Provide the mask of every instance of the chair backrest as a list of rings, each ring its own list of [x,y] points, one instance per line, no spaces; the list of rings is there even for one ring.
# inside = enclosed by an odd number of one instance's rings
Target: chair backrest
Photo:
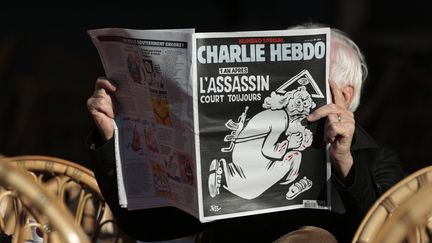
[[[372,242],[377,243],[409,242],[424,243],[432,241],[432,182],[420,189],[394,212],[391,218],[388,219]]]
[[[89,239],[83,230],[75,223],[73,218],[69,211],[59,204],[52,194],[46,191],[31,178],[26,172],[7,163],[0,162],[0,229],[4,234],[13,235],[12,242],[16,243],[27,242],[38,242],[36,240],[42,240],[47,243],[51,242],[62,243],[90,243]]]
[[[130,240],[118,228],[115,220],[110,210],[101,193],[96,180],[92,171],[74,162],[54,157],[44,156],[17,156],[2,158],[0,161],[6,161],[13,165],[23,168],[28,171],[39,184],[53,193],[57,196],[57,200],[67,206],[74,216],[76,223],[80,224],[90,238],[92,242],[124,242]]]
[[[409,175],[384,193],[373,205],[363,219],[354,236],[352,242],[355,243],[366,243],[373,242],[386,224],[393,222],[394,215],[398,214],[406,208],[405,204],[408,204],[411,199],[422,193],[422,188],[428,187],[432,182],[432,166],[428,166]],[[432,225],[425,224],[417,224],[413,229],[406,233],[407,242],[420,242],[431,237],[426,234]],[[432,220],[432,215],[430,215],[428,220]],[[428,206],[432,208],[432,203]]]

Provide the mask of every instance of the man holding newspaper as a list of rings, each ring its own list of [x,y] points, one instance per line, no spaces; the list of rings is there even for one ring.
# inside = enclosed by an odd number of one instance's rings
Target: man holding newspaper
[[[94,171],[99,183],[101,190],[123,229],[134,238],[149,241],[171,239],[192,234],[198,234],[197,241],[202,242],[271,242],[305,225],[313,225],[321,227],[333,234],[339,242],[349,242],[362,217],[379,196],[404,176],[398,158],[391,151],[379,147],[361,127],[355,123],[354,112],[359,104],[362,85],[367,75],[367,68],[363,56],[355,43],[335,28],[331,30],[330,79],[330,88],[333,102],[318,108],[307,116],[307,122],[313,123],[325,118],[324,139],[330,146],[330,160],[333,172],[332,179],[332,211],[307,209],[292,210],[219,220],[208,223],[200,223],[197,219],[181,210],[170,207],[129,211],[119,207],[116,180],[113,136],[114,132],[114,119],[116,115],[114,95],[117,87],[106,78],[99,78],[96,82],[95,91],[87,102],[87,107],[95,122],[97,128],[92,135],[94,161]],[[302,242],[316,242],[314,237],[321,237],[322,230],[312,230],[308,227]],[[296,233],[284,237],[294,237]]]

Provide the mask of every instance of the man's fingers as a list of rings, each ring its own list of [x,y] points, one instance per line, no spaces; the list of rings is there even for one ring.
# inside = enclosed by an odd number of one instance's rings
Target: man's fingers
[[[110,92],[115,92],[116,90],[116,86],[111,83],[107,78],[103,77],[99,77],[96,82],[95,85],[95,90],[104,89],[105,89]]]
[[[344,108],[344,101],[345,103],[344,97],[342,91],[334,81],[329,81],[331,91],[333,99],[333,103],[325,105],[317,109],[309,115],[308,115],[307,119],[309,122],[313,122],[328,116],[332,121],[336,118],[336,120],[339,120],[338,115],[341,116],[341,114],[346,114],[350,116],[348,111]],[[335,114],[333,115],[329,116],[331,115],[329,114]]]
[[[336,139],[338,136],[342,138],[347,138],[351,137],[354,131],[355,127],[353,119],[349,118],[347,118],[349,119],[343,122],[330,122],[326,123],[325,136],[325,141],[329,143],[333,143]]]
[[[338,123],[342,121],[342,119],[341,115],[334,113],[332,113],[328,115],[328,122],[331,123]]]
[[[330,114],[338,114],[344,112],[345,112],[342,108],[334,104],[328,104],[317,109],[313,112],[310,114],[309,114],[307,118],[309,122],[313,122],[325,117],[326,117]]]
[[[333,103],[337,105],[342,106],[344,105],[344,99],[342,91],[337,84],[333,81],[329,81],[331,92],[333,96]]]
[[[90,97],[92,98],[88,99],[87,104],[88,109],[91,114],[94,115],[98,113],[102,113],[109,117],[110,118],[114,119],[114,113],[112,104],[110,99],[106,99],[100,98]]]
[[[100,88],[95,90],[93,96],[91,97],[100,98],[105,98],[109,97],[109,96],[104,88]]]
[[[96,88],[93,94],[87,101],[87,107],[89,111],[92,115],[96,115],[97,113],[101,113],[110,118],[114,118],[114,108],[113,101],[114,103],[113,96],[113,92],[115,92],[116,88],[109,80],[103,77],[99,77],[96,82]]]

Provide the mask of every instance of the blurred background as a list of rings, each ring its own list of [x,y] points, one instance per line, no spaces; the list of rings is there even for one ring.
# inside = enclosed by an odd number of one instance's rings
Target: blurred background
[[[431,164],[432,131],[430,127],[432,100],[432,19],[428,8],[419,0],[398,3],[394,1],[350,0],[312,1],[272,1],[225,0],[221,1],[193,3],[189,1],[173,3],[162,1],[150,3],[146,1],[141,4],[125,4],[118,6],[76,8],[1,8],[0,16],[0,153],[7,156],[37,154],[55,156],[74,161],[88,166],[90,162],[85,139],[93,127],[93,122],[86,109],[86,100],[92,93],[96,77],[105,75],[96,50],[86,32],[89,28],[116,27],[143,29],[172,28],[195,28],[197,32],[283,29],[289,26],[311,21],[330,25],[348,33],[364,52],[370,69],[370,75],[364,88],[361,106],[356,113],[357,121],[366,128],[379,144],[391,148],[397,152],[403,162],[404,169],[409,172]]]

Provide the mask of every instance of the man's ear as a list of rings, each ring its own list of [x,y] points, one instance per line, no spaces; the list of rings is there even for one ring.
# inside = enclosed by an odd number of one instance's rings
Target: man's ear
[[[347,85],[342,88],[342,92],[344,99],[344,104],[347,109],[349,108],[352,102],[354,95],[354,91],[355,91],[353,86],[351,85]]]

